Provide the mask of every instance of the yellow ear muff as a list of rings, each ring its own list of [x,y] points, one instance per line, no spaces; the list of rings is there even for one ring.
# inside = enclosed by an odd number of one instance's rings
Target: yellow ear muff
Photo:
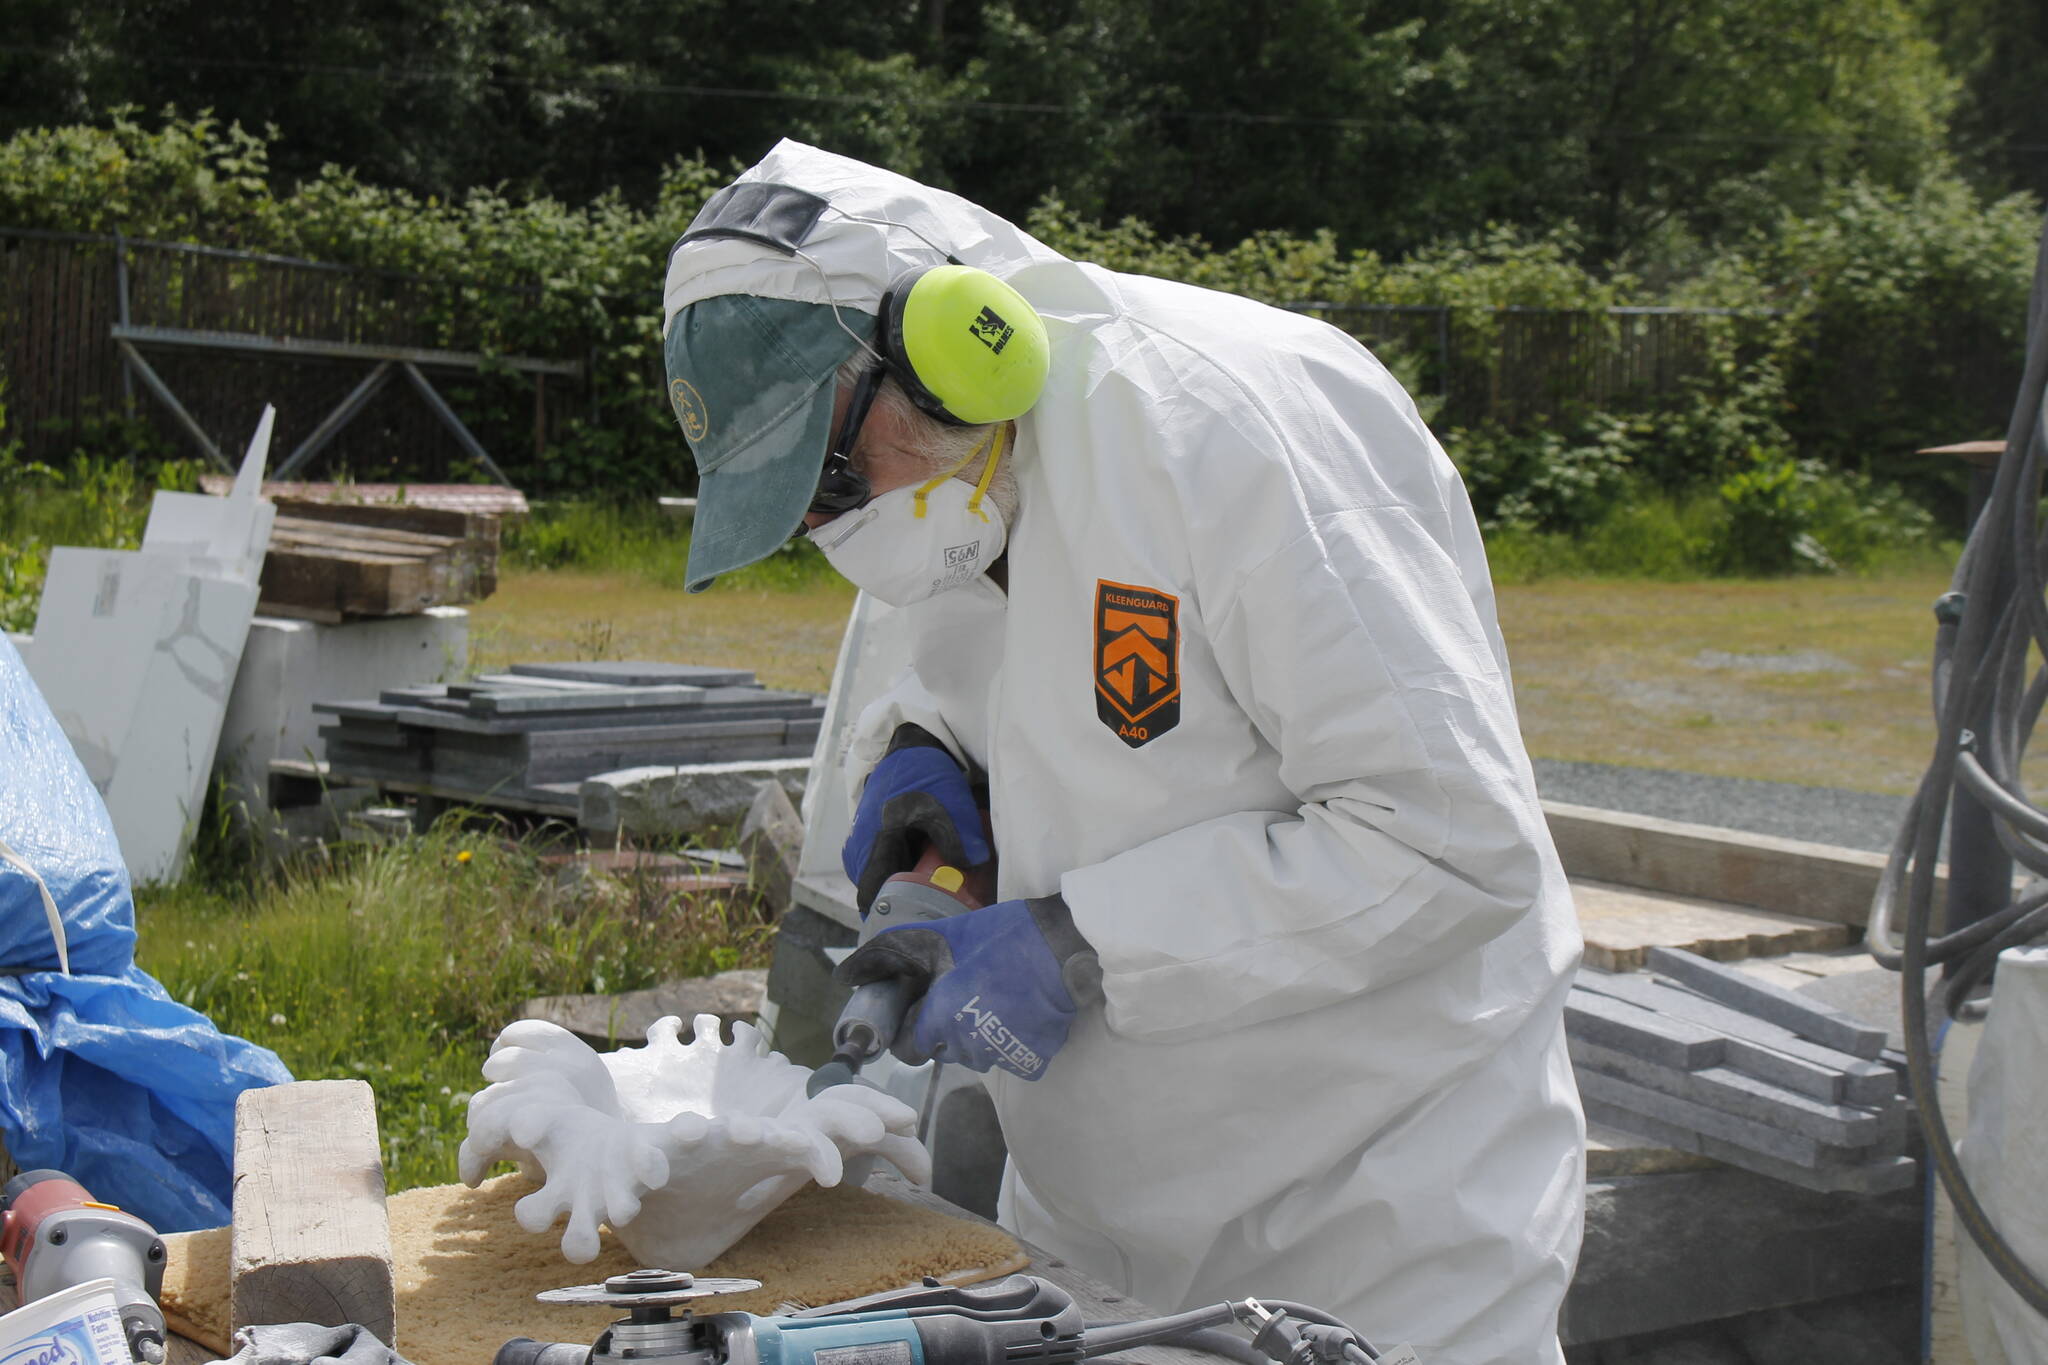
[[[1011,420],[1029,410],[1043,390],[1049,367],[1049,347],[1043,321],[1017,291],[985,270],[950,264],[918,270],[899,278],[884,298],[879,339],[883,356],[906,393],[921,410],[954,424],[975,425]]]

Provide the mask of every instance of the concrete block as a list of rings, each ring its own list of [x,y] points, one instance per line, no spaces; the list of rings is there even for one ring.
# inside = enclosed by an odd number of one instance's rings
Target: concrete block
[[[632,837],[689,835],[717,825],[733,825],[745,817],[763,781],[777,781],[793,801],[801,796],[810,768],[809,758],[785,758],[634,768],[600,774],[583,780],[579,788],[579,824],[588,831]]]
[[[1561,1317],[1561,1332],[1567,1344],[1606,1340],[1917,1282],[1921,1271],[1922,1203],[1911,1189],[1873,1196],[1813,1192],[1743,1170],[1723,1169],[1590,1182],[1586,1190],[1585,1235],[1576,1275]]]
[[[1876,1059],[1886,1044],[1886,1030],[1863,1025],[1836,1010],[1735,969],[1682,950],[1654,946],[1647,951],[1648,967],[1710,998],[1779,1025],[1804,1038],[1866,1060]]]
[[[435,607],[421,614],[328,624],[266,617],[254,618],[223,724],[216,765],[231,797],[240,801],[259,825],[267,820],[270,765],[274,759],[318,763],[328,757],[317,704],[332,699],[376,694],[383,688],[433,683],[466,670],[469,618],[463,607]],[[394,727],[392,743],[404,743]]]

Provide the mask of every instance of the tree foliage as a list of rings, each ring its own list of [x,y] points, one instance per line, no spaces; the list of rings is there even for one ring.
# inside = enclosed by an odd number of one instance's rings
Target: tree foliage
[[[1952,110],[1962,99],[1972,167],[2007,176],[2001,130],[2026,124],[2043,140],[2036,57],[2048,39],[2035,4],[1973,0],[1937,10],[1924,0],[912,0],[869,6],[818,0],[435,0],[109,0],[91,6],[0,0],[0,132],[105,118],[120,106],[212,111],[224,126],[275,128],[272,169],[292,181],[345,165],[370,182],[448,201],[483,186],[583,203],[613,188],[645,208],[680,154],[718,166],[755,159],[780,135],[795,135],[954,188],[1015,217],[1050,195],[1092,221],[1144,220],[1165,233],[1234,242],[1259,231],[1318,232],[1389,255],[1498,221],[1539,233],[1572,221],[1592,261],[1656,254],[1668,239],[1721,241],[1788,206],[1811,212],[1830,186],[1856,176],[1904,192],[1943,168]]]

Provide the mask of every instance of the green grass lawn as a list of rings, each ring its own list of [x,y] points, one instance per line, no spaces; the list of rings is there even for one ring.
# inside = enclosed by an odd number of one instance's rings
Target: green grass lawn
[[[651,878],[562,879],[540,860],[541,843],[450,819],[426,837],[388,845],[347,847],[330,858],[243,886],[191,877],[178,886],[138,892],[138,964],[224,1030],[273,1048],[300,1079],[362,1078],[376,1089],[387,1180],[393,1190],[454,1181],[468,1095],[483,1084],[479,1071],[491,1040],[528,997],[639,989],[670,979],[765,963],[770,933],[749,896],[675,896]]]

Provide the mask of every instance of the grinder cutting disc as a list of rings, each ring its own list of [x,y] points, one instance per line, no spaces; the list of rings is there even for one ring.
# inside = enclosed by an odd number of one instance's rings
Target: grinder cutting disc
[[[761,1288],[761,1281],[741,1278],[698,1278],[688,1273],[656,1269],[643,1269],[611,1277],[600,1283],[543,1291],[535,1296],[539,1301],[554,1304],[639,1307],[644,1308],[671,1306],[698,1298],[747,1292]]]

